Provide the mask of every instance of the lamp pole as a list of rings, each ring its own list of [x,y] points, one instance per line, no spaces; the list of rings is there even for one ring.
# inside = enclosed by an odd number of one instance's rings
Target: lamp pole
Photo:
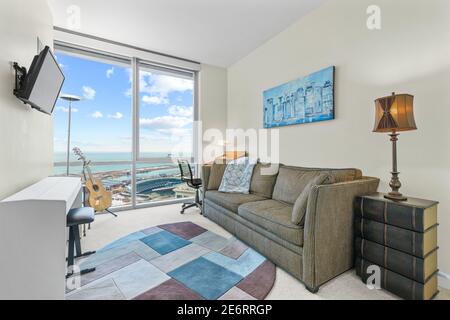
[[[400,187],[402,186],[398,176],[399,176],[400,173],[398,172],[397,163],[397,143],[399,134],[394,130],[393,130],[391,134],[389,136],[391,137],[392,147],[392,160],[393,168],[391,173],[392,175],[391,179],[390,184],[389,184],[392,190],[392,191],[388,193],[385,197],[392,200],[399,201],[405,201],[408,199],[402,195],[399,191]]]
[[[72,103],[74,101],[80,101],[81,99],[80,97],[73,95],[63,94],[60,98],[64,100],[69,101],[68,120],[67,139],[67,144],[66,165],[66,175],[69,176],[70,170],[69,171],[70,158],[70,154],[71,134],[71,123]]]

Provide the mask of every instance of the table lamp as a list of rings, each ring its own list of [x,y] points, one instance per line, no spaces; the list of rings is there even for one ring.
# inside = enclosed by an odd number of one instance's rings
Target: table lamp
[[[413,109],[413,104],[414,96],[407,94],[398,94],[393,93],[391,96],[380,98],[375,101],[375,106],[376,110],[375,115],[375,126],[373,132],[382,133],[388,133],[391,138],[392,146],[392,158],[393,162],[392,177],[389,185],[391,186],[392,191],[385,195],[385,198],[396,201],[405,201],[408,199],[399,192],[401,185],[399,178],[398,179],[399,173],[397,167],[397,144],[399,133],[397,132],[415,130],[417,129],[414,118]]]

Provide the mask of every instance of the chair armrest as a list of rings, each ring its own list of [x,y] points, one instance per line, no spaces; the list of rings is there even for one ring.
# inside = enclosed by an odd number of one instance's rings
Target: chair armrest
[[[304,230],[303,265],[303,281],[310,290],[317,291],[319,286],[353,267],[353,203],[356,196],[369,194],[376,192],[379,184],[379,178],[363,177],[362,179],[353,181],[328,185],[315,186],[311,191],[308,200]]]

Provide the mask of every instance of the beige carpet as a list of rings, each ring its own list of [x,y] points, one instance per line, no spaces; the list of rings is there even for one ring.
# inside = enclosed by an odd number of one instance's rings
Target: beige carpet
[[[228,232],[216,224],[200,215],[197,209],[187,210],[183,216],[179,212],[181,205],[177,204],[142,209],[118,212],[118,217],[116,218],[108,214],[97,215],[96,220],[88,231],[86,236],[82,240],[83,250],[95,250],[115,240],[132,232],[153,226],[168,223],[184,221],[191,221],[203,227],[220,235],[227,237],[231,236]],[[334,279],[328,283],[322,286],[317,294],[313,294],[306,290],[301,283],[280,268],[277,268],[276,281],[274,287],[266,299],[287,299],[308,300],[335,299],[353,299],[376,300],[397,299],[397,297],[383,290],[369,290],[354,273],[350,271]],[[441,288],[441,292],[436,299],[443,299],[450,300],[450,291]]]

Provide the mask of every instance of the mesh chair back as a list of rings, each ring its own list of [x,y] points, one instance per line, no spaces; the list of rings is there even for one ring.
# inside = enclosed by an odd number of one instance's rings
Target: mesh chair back
[[[188,161],[186,160],[178,160],[179,170],[180,168],[181,179],[185,181],[192,181],[193,179],[193,175],[191,167]]]

